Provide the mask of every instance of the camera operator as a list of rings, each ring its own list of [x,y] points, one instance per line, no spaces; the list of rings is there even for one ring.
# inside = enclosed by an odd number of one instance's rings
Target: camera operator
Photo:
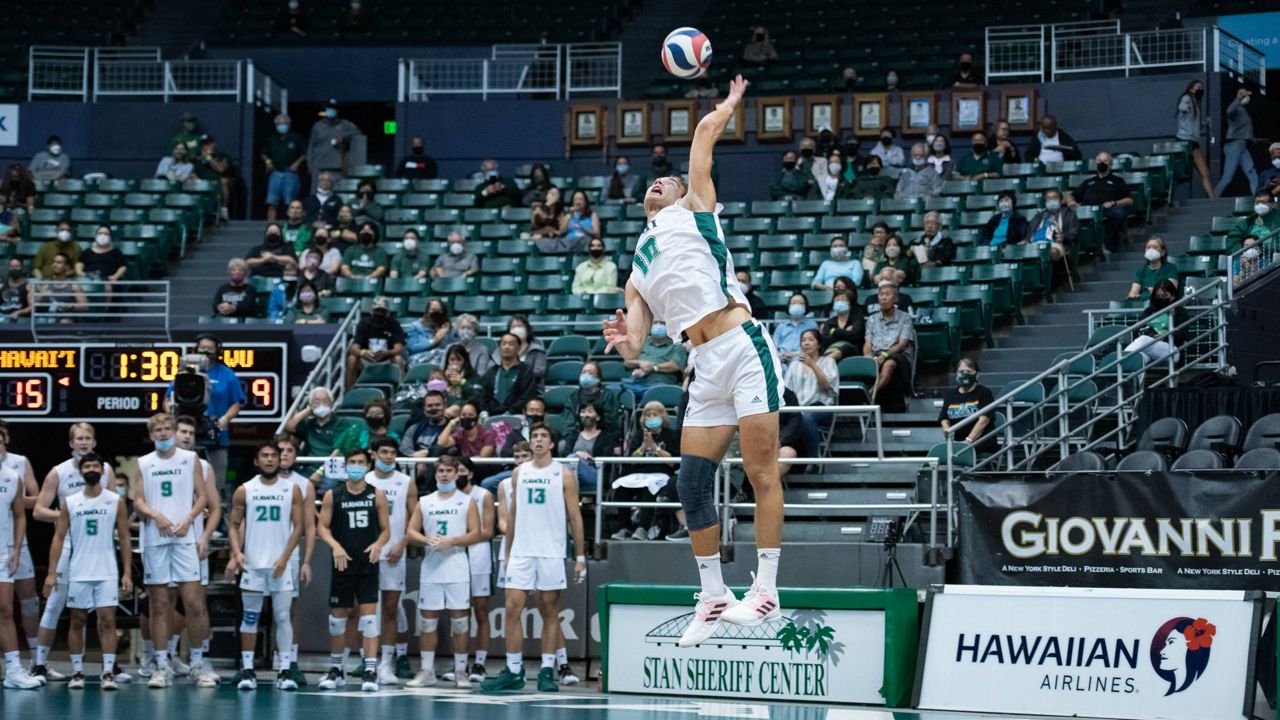
[[[238,415],[245,398],[238,376],[221,359],[222,342],[213,334],[202,334],[197,337],[196,352],[209,360],[205,372],[208,384],[207,401],[203,414],[210,424],[202,426],[197,434],[199,444],[206,449],[208,459],[214,470],[219,494],[225,501],[226,496],[224,479],[228,461],[229,425]],[[167,409],[172,413],[173,387],[172,382],[167,391],[165,400]]]

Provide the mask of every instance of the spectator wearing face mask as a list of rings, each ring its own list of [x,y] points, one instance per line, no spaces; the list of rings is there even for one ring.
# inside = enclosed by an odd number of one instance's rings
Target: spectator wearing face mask
[[[1221,177],[1214,189],[1214,197],[1220,197],[1234,179],[1238,171],[1243,173],[1249,185],[1251,193],[1257,193],[1259,180],[1248,144],[1255,137],[1252,119],[1247,107],[1251,100],[1252,91],[1242,87],[1237,90],[1235,98],[1226,110],[1227,127],[1224,133],[1226,140],[1223,146],[1223,168]]]
[[[512,179],[502,176],[499,172],[498,162],[494,159],[487,159],[482,162],[480,180],[474,191],[474,205],[478,208],[501,208],[514,205],[519,206],[521,199],[521,193]]]
[[[447,253],[438,256],[430,272],[431,278],[466,277],[479,273],[479,262],[475,255],[467,250],[465,239],[461,233],[455,231],[450,233],[447,239]]]
[[[998,154],[989,149],[986,134],[982,132],[976,132],[971,137],[972,143],[971,152],[965,154],[956,161],[952,174],[955,179],[966,180],[980,180],[999,177],[1003,170],[1003,163]]]
[[[929,148],[929,152],[926,159],[929,164],[944,180],[951,175],[953,166],[950,143],[947,137],[938,132],[931,137],[926,136],[926,142]]]
[[[506,332],[499,340],[496,352],[498,356],[497,361],[484,375],[481,384],[483,391],[482,407],[491,415],[514,414],[520,412],[529,398],[536,395],[538,387],[538,380],[530,366],[526,363],[521,361],[519,352],[521,341],[513,332]]]
[[[864,273],[860,261],[852,257],[846,237],[837,235],[832,238],[829,251],[831,256],[821,262],[811,286],[818,290],[829,290],[837,277],[851,277],[855,283],[860,284]]]
[[[399,443],[400,435],[390,430],[391,406],[385,398],[375,398],[365,404],[362,415],[363,422],[354,421],[337,441],[337,449],[344,454],[359,448],[367,448],[372,443],[382,438],[389,438]]]
[[[376,192],[374,182],[363,179],[357,187],[356,200],[352,207],[352,211],[356,222],[363,222],[370,221],[381,223],[385,213],[385,208],[375,200]]]
[[[877,266],[873,272],[880,274],[887,268],[902,272],[904,277],[900,285],[912,285],[918,280],[919,268],[913,253],[907,252],[904,241],[898,235],[891,235],[886,240],[884,249],[885,257]]]
[[[640,420],[627,451],[628,456],[652,458],[661,457],[667,458],[680,456],[680,432],[666,408],[659,401],[651,401],[643,407]],[[619,469],[620,479],[613,483],[614,501],[635,502],[674,501],[676,497],[675,481],[669,476],[678,465],[639,464]],[[670,511],[645,508],[623,509],[619,530],[612,534],[612,539],[644,541],[657,539],[662,533],[662,525],[669,522]],[[683,511],[676,511],[675,516],[680,528],[667,537],[673,541],[688,541],[688,536]],[[650,478],[655,474],[666,475],[661,485],[655,490]],[[628,476],[637,476],[637,482],[627,482]]]
[[[161,159],[158,164],[153,177],[165,179],[177,183],[185,182],[194,172],[194,168],[185,145],[178,144],[173,147],[170,155]]]
[[[404,432],[398,452],[402,457],[429,457],[438,454],[437,441],[448,421],[445,417],[445,396],[440,390],[429,390],[423,400],[421,414],[407,426]],[[418,464],[417,468],[425,468],[425,464]]]
[[[906,157],[902,148],[894,144],[895,134],[893,128],[883,128],[880,133],[878,144],[872,148],[870,152],[871,156],[878,157],[881,161],[882,167],[896,169],[902,167],[906,164]]]
[[[1141,329],[1136,337],[1125,348],[1126,353],[1140,352],[1144,355],[1148,363],[1155,363],[1167,359],[1171,354],[1177,359],[1176,346],[1185,342],[1187,331],[1187,319],[1184,307],[1178,307],[1172,310],[1168,308],[1182,296],[1178,285],[1171,280],[1165,279],[1157,283],[1152,290],[1149,304],[1138,320],[1150,320],[1149,324]]]
[[[777,60],[777,52],[770,39],[767,29],[762,26],[753,27],[751,36],[743,51],[743,60],[747,63],[761,65]]]
[[[1028,162],[1039,162],[1043,163],[1054,162],[1073,161],[1082,159],[1082,155],[1077,142],[1066,131],[1059,129],[1056,117],[1052,115],[1044,115],[1040,121],[1040,128],[1030,143],[1025,157]]]
[[[853,185],[844,178],[845,165],[842,151],[838,148],[831,148],[826,157],[827,161],[824,170],[810,187],[807,199],[821,200],[831,203],[838,199],[842,199],[852,197]]]
[[[814,175],[816,166],[815,158],[816,154],[816,141],[811,137],[804,137],[799,142],[796,168],[803,173],[812,176]]]
[[[541,252],[550,254],[559,253],[576,253],[584,250],[591,239],[601,237],[602,231],[601,223],[585,191],[578,190],[572,194],[570,206],[563,225],[562,237],[535,239],[535,245]]]
[[[331,238],[338,243],[340,248],[344,251],[359,242],[357,225],[354,212],[349,204],[344,203],[339,208],[337,216],[337,222],[329,228]]]
[[[1270,263],[1270,259],[1262,256],[1262,248],[1260,240],[1257,236],[1250,235],[1244,239],[1243,248],[1234,275],[1234,282],[1237,284],[1265,269]]]
[[[994,396],[991,390],[979,383],[979,370],[977,361],[971,358],[962,358],[958,364],[956,376],[957,386],[949,390],[944,397],[939,413],[938,420],[944,432],[950,431],[951,427],[994,403]],[[967,426],[962,435],[956,440],[972,444],[982,440],[974,449],[980,454],[988,454],[998,450],[998,439],[994,434],[988,435],[991,425],[991,415],[984,415]]]
[[[885,88],[887,91],[894,92],[900,89],[900,76],[896,69],[891,68],[887,70],[885,78]]]
[[[652,145],[649,171],[647,176],[650,182],[659,178],[664,177],[674,176],[678,177],[680,174],[678,170],[669,160],[666,146],[661,144]]]
[[[592,238],[588,246],[589,258],[576,265],[572,286],[572,292],[577,295],[622,292],[618,285],[618,270],[616,264],[604,255],[605,251],[603,240],[599,238]]]
[[[296,300],[285,313],[283,320],[285,324],[322,324],[326,322],[326,317],[324,309],[320,301],[320,291],[315,284],[307,280],[301,280],[298,284]]]
[[[213,303],[213,311],[217,316],[232,318],[246,318],[255,317],[257,297],[255,288],[247,282],[247,265],[243,259],[234,258],[228,262],[228,282],[222,284],[215,293]]]
[[[1022,162],[1021,154],[1016,146],[1012,142],[1010,126],[1006,120],[1000,120],[995,123],[994,135],[995,139],[993,151],[999,155],[1003,164],[1018,163]]]
[[[546,411],[545,401],[540,397],[535,395],[525,402],[523,415],[518,426],[512,427],[508,433],[502,446],[497,453],[499,457],[512,457],[517,443],[528,442],[530,430],[534,425],[545,421]]]
[[[896,189],[896,181],[883,172],[883,161],[880,156],[873,154],[867,161],[863,173],[852,184],[848,192],[849,197],[857,199],[873,199],[878,200],[892,197]]]
[[[457,335],[450,320],[448,310],[443,301],[438,298],[431,298],[428,302],[422,317],[411,323],[407,329],[406,348],[409,355],[408,362],[411,367],[422,364],[442,365],[446,350],[458,340]]]
[[[316,248],[309,248],[303,252],[300,264],[299,275],[301,279],[312,284],[322,297],[330,295],[333,289],[334,283],[333,277],[322,269],[322,265],[324,253]]]
[[[0,289],[0,314],[6,322],[13,322],[18,321],[30,315],[31,311],[29,286],[26,279],[21,260],[12,257],[8,264],[8,273],[3,285]]]
[[[1044,193],[1044,209],[1036,214],[1028,224],[1030,235],[1022,242],[1049,243],[1053,260],[1057,262],[1068,255],[1079,232],[1079,220],[1075,212],[1069,207],[1065,207],[1062,201],[1062,193],[1056,189],[1050,189]]]
[[[767,308],[763,300],[755,291],[752,282],[749,268],[737,267],[736,274],[739,288],[747,299],[752,317],[758,320],[768,319]]]
[[[356,425],[354,420],[336,414],[334,400],[332,394],[327,388],[317,387],[310,392],[307,406],[289,418],[285,425],[286,431],[298,437],[303,444],[304,454],[314,456],[329,456],[337,452],[338,440],[352,427]]]
[[[802,333],[799,351],[794,362],[787,367],[784,380],[785,387],[795,394],[798,407],[835,405],[839,389],[839,376],[836,360],[829,356],[822,355],[822,333],[813,328]],[[830,427],[834,418],[834,414],[822,412],[801,412],[805,441],[804,453],[806,457],[819,457],[821,450],[821,431]]]
[[[422,282],[427,277],[431,260],[420,247],[421,241],[419,233],[415,229],[409,228],[404,231],[401,242],[401,252],[391,259],[389,278],[414,278]]]
[[[609,202],[614,203],[634,203],[642,200],[647,187],[647,183],[643,174],[633,171],[629,158],[619,156],[615,160],[613,173],[612,173],[606,195]]]
[[[1268,149],[1269,157],[1269,166],[1265,168],[1259,176],[1259,189],[1267,191],[1273,198],[1280,195],[1280,142],[1272,142]]]
[[[46,149],[36,153],[29,164],[28,169],[34,180],[55,181],[70,175],[71,159],[65,152],[60,139],[57,135],[51,135],[47,140]]]
[[[1144,264],[1137,269],[1127,298],[1147,300],[1153,288],[1164,280],[1170,280],[1176,288],[1179,284],[1179,271],[1175,264],[1168,260],[1168,251],[1163,239],[1158,237],[1152,237],[1147,241],[1144,251]]]
[[[1113,157],[1105,151],[1098,153],[1095,159],[1096,174],[1083,181],[1079,187],[1071,192],[1066,198],[1068,205],[1074,209],[1078,205],[1094,206],[1100,209],[1104,219],[1105,243],[1107,250],[1114,251],[1123,242],[1127,242],[1127,224],[1128,208],[1134,203],[1126,182],[1111,171]]]
[[[488,348],[482,343],[476,340],[479,328],[479,320],[468,312],[457,316],[454,320],[458,335],[457,345],[466,351],[472,368],[478,376],[483,376],[493,364]]]
[[[983,84],[981,72],[975,65],[973,53],[965,51],[961,53],[958,59],[956,70],[951,79],[950,87],[961,89],[967,89],[979,87]]]
[[[794,200],[808,197],[810,190],[816,183],[811,171],[808,167],[803,168],[799,166],[796,152],[788,151],[782,155],[782,167],[777,178],[771,188],[770,193],[772,200]]]
[[[405,334],[385,297],[380,295],[373,299],[373,310],[356,327],[356,335],[347,351],[347,387],[350,388],[360,376],[360,371],[369,366],[390,363],[398,365],[403,373],[405,367],[404,354]]]
[[[304,200],[303,209],[307,222],[328,226],[336,224],[339,211],[342,206],[342,200],[334,191],[334,180],[331,172],[319,172],[314,186],[315,191]]]
[[[409,155],[403,158],[397,168],[396,177],[415,180],[420,179],[434,179],[438,177],[438,164],[426,152],[423,138],[416,136],[411,139],[410,151]]]
[[[655,319],[651,325],[649,337],[645,341],[637,357],[624,363],[632,375],[622,381],[621,386],[639,397],[649,388],[658,385],[677,385],[681,383],[682,375],[688,360],[688,353],[682,344],[674,341],[668,334],[668,328],[664,321]]]
[[[1264,237],[1280,228],[1280,213],[1275,212],[1276,200],[1267,190],[1262,189],[1255,192],[1253,213],[1238,220],[1227,234],[1227,253],[1233,253],[1241,248],[1245,237],[1251,235],[1259,237]]]
[[[621,434],[621,428],[619,424],[619,412],[620,402],[618,392],[604,385],[599,363],[588,361],[583,364],[578,381],[578,390],[570,396],[563,409],[560,420],[567,436],[579,431],[579,409],[588,405],[595,406],[599,420],[599,427],[614,434]]]
[[[268,186],[266,198],[267,220],[275,221],[279,206],[289,206],[298,198],[301,185],[299,170],[306,158],[307,141],[297,132],[292,129],[290,116],[281,112],[275,119],[275,132],[268,137],[264,144],[261,158],[268,175]]]
[[[889,226],[882,220],[873,225],[869,244],[865,247],[862,255],[861,264],[868,277],[875,272],[876,267],[885,259],[884,247],[886,242],[891,233]]]
[[[598,469],[594,462],[595,457],[608,457],[617,456],[621,454],[620,440],[616,435],[602,425],[602,409],[593,404],[588,403],[580,406],[577,421],[573,430],[565,432],[560,445],[560,456],[566,457],[573,456],[578,458],[577,471],[580,482],[589,491],[594,492],[598,485]]]
[[[858,304],[855,289],[842,288],[833,292],[832,314],[817,331],[823,354],[832,357],[836,362],[845,357],[854,357],[861,354],[865,334],[864,321],[865,309]]]
[[[934,267],[947,266],[953,263],[956,255],[956,246],[953,240],[944,234],[940,214],[935,211],[928,211],[923,218],[923,231],[917,240],[908,247],[908,251],[912,254],[920,267]]]
[[[276,223],[272,222],[267,225],[262,243],[250,249],[245,257],[246,262],[253,275],[265,277],[282,277],[285,262],[290,262],[296,265],[297,259],[292,248],[285,242],[281,226]]]
[[[816,322],[808,316],[807,300],[803,293],[795,292],[790,297],[788,307],[788,315],[786,320],[775,325],[772,337],[784,366],[794,360],[800,348],[800,336],[804,331],[818,328]]]
[[[943,179],[928,161],[928,149],[924,143],[915,143],[911,150],[911,166],[902,169],[899,174],[894,197],[900,200],[936,198],[941,192]]]
[[[541,197],[532,207],[529,235],[534,238],[545,239],[553,239],[562,237],[567,230],[568,216],[565,210],[560,189],[555,186],[549,186]]]
[[[494,457],[496,453],[496,432],[479,423],[479,409],[473,404],[467,403],[462,406],[459,416],[449,422],[439,436],[437,442],[438,446],[445,450],[456,449],[458,455],[469,458],[482,457]]]
[[[53,259],[58,254],[67,255],[73,267],[79,264],[81,260],[81,249],[78,243],[72,238],[72,231],[70,223],[63,221],[58,224],[55,238],[45,242],[40,246],[31,262],[32,274],[36,279],[44,279],[48,277]]]
[[[291,258],[286,257],[280,262],[281,272],[280,281],[273,286],[269,291],[267,317],[274,320],[283,319],[289,309],[296,304],[299,285],[299,274],[297,262]]]
[[[1028,235],[1030,231],[1028,222],[1023,216],[1015,212],[1016,196],[1012,191],[1004,190],[998,195],[996,211],[983,227],[980,236],[980,241],[994,247],[1006,244],[1016,244],[1022,242]]]
[[[355,279],[365,278],[374,279],[383,277],[388,271],[389,259],[387,253],[378,246],[377,226],[371,222],[364,222],[358,229],[358,245],[352,246],[343,254],[341,272],[343,277]]]
[[[480,383],[480,376],[472,366],[468,352],[461,344],[454,344],[446,351],[443,362],[443,368],[437,380],[434,371],[427,388],[438,387],[445,393],[447,406],[451,408],[467,402],[479,403],[483,402],[483,389]]]
[[[554,186],[551,180],[549,172],[544,165],[537,163],[532,166],[529,173],[529,183],[522,196],[522,204],[535,209],[539,203],[543,202],[549,191]]]
[[[318,187],[318,174],[326,170],[336,170],[344,173],[348,164],[352,139],[362,134],[358,127],[348,120],[339,116],[339,107],[336,99],[330,98],[320,118],[311,128],[307,151],[307,164],[312,176],[312,187]]]
[[[539,384],[546,373],[547,365],[545,344],[536,336],[526,317],[522,315],[515,315],[508,320],[507,331],[519,339],[518,356],[521,362],[527,364],[532,371]],[[491,360],[496,364],[500,359],[500,353],[496,350],[491,355]]]
[[[79,273],[89,279],[105,281],[109,283],[121,280],[128,270],[127,260],[120,250],[114,246],[110,226],[102,225],[97,228],[92,246],[87,252],[82,253]]]
[[[331,277],[336,277],[340,272],[342,261],[342,252],[336,241],[332,240],[328,230],[324,228],[319,228],[314,231],[308,253],[313,253],[320,258],[319,268]]]
[[[311,238],[311,228],[306,221],[306,214],[301,201],[295,199],[287,205],[285,223],[281,226],[285,242],[293,248],[295,253],[300,256],[309,246]]]

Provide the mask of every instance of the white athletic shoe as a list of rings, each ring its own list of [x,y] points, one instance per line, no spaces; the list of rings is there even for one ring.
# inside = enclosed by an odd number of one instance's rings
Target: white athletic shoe
[[[286,668],[279,671],[277,677],[276,686],[279,690],[286,691],[296,691],[298,687],[297,683],[293,678],[290,670]]]
[[[220,685],[221,677],[211,668],[206,665],[202,665],[192,670],[192,676],[195,680],[196,686],[202,688],[216,688]]]
[[[455,677],[455,671],[449,670],[440,675],[440,679],[447,682],[454,682],[456,678]]]
[[[559,684],[566,686],[572,686],[580,683],[580,679],[572,670],[568,663],[559,666],[557,672]]]
[[[113,669],[112,675],[115,682],[119,684],[126,684],[131,683],[133,679],[130,674],[120,669],[117,664]]]
[[[456,677],[455,686],[458,689],[472,689],[472,684],[467,674],[465,673],[455,673]]]
[[[719,626],[725,613],[737,605],[738,601],[731,590],[726,589],[726,595],[718,597],[704,597],[704,593],[696,593],[694,597],[697,601],[693,615],[678,644],[683,648],[693,647],[710,638]]]
[[[161,689],[172,686],[172,669],[163,667],[157,667],[148,682],[148,688]]]
[[[399,685],[399,680],[396,676],[391,665],[387,664],[379,664],[377,672],[377,679],[379,684],[390,685]]]
[[[3,683],[3,687],[7,689],[19,689],[24,690],[37,689],[43,686],[43,683],[31,675],[24,669],[16,669],[6,673]]]
[[[331,667],[324,677],[318,683],[318,689],[333,690],[346,686],[346,678],[343,670],[336,667]]]
[[[724,612],[722,618],[726,622],[743,626],[754,626],[770,620],[775,620],[781,617],[780,604],[776,590],[765,588],[754,582],[741,602]]]
[[[377,692],[379,688],[376,671],[368,667],[363,673],[362,677],[361,690],[364,692]]]
[[[119,687],[116,676],[110,672],[101,674],[100,685],[102,691],[116,691]]]
[[[153,654],[144,658],[143,662],[140,666],[138,673],[141,678],[151,678],[157,667],[154,655]]]
[[[414,678],[406,682],[406,687],[415,688],[420,688],[434,686],[437,681],[436,675],[433,669],[429,668],[422,668]]]
[[[85,688],[86,684],[86,678],[83,672],[75,672],[73,674],[68,682],[68,689],[76,690]]]
[[[189,676],[191,671],[191,666],[184,662],[178,656],[170,656],[170,668],[175,675],[180,676]]]
[[[256,690],[257,686],[257,682],[256,673],[251,669],[243,669],[240,674],[240,679],[237,685],[238,690]]]
[[[55,682],[67,680],[67,676],[64,674],[57,671],[51,667],[47,667],[47,679],[51,682]]]

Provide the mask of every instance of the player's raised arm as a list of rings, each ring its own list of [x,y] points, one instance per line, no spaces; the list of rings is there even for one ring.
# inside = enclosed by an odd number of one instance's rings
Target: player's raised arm
[[[742,100],[749,82],[739,75],[731,81],[728,96],[717,105],[715,109],[700,120],[696,128],[691,146],[688,177],[689,187],[684,203],[687,210],[707,212],[714,210],[716,202],[716,191],[711,178],[711,170],[713,162],[713,149],[733,113]]]

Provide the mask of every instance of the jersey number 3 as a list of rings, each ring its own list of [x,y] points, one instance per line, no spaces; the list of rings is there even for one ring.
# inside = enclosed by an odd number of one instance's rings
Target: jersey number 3
[[[649,270],[649,266],[654,260],[660,252],[657,246],[655,236],[650,236],[641,243],[633,257],[633,265],[641,270],[642,274],[647,277]]]

